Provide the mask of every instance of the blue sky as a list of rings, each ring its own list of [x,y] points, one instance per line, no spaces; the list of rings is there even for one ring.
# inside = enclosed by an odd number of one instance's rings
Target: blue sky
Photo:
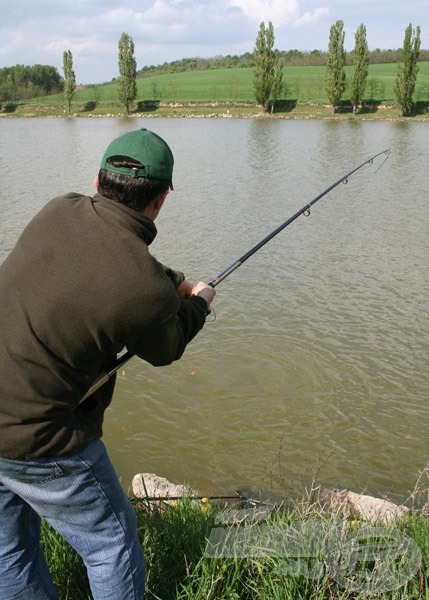
[[[13,0],[2,4],[0,22],[0,68],[17,64],[32,65],[38,63],[56,66],[62,75],[62,57],[64,50],[71,50],[77,83],[95,83],[108,81],[117,76],[118,41],[123,31],[133,37],[138,68],[189,57],[205,57],[252,52],[261,21],[272,21],[275,35],[275,47],[283,51],[294,48],[301,50],[327,50],[330,26],[340,18],[344,23],[346,49],[351,50],[354,45],[354,35],[361,22],[366,25],[369,49],[402,47],[405,29],[410,22],[415,27],[420,24],[422,48],[429,48],[429,19],[428,0],[290,0],[36,0]]]

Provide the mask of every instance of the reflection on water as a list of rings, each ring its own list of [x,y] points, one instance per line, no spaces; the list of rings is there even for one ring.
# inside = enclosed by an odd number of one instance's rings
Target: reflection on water
[[[25,223],[51,197],[71,190],[89,193],[103,150],[112,137],[139,125],[154,129],[168,140],[176,156],[175,187],[157,222],[160,233],[152,249],[160,260],[185,271],[189,279],[211,279],[296,211],[356,165],[377,152],[389,147],[393,154],[381,170],[365,169],[317,203],[309,218],[300,217],[217,288],[216,318],[191,344],[181,362],[159,370],[133,359],[119,375],[116,394],[105,423],[105,441],[126,488],[135,472],[147,471],[215,493],[227,493],[241,488],[281,494],[306,485],[316,472],[321,483],[375,493],[389,493],[403,499],[428,460],[428,282],[429,218],[427,210],[429,179],[426,163],[429,147],[428,124],[257,120],[153,119],[12,120],[0,121],[0,157],[2,214],[0,260],[7,254]]]

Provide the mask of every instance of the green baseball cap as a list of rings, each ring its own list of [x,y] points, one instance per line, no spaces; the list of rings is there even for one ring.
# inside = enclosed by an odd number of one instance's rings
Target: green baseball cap
[[[153,179],[168,180],[170,183],[170,188],[173,189],[172,179],[174,159],[171,150],[166,142],[158,135],[144,128],[129,132],[115,139],[110,143],[105,152],[101,162],[100,168],[113,172],[133,177],[139,177]],[[144,165],[139,168],[126,167],[122,166],[115,166],[109,163],[107,159],[118,156],[123,157],[127,157]]]

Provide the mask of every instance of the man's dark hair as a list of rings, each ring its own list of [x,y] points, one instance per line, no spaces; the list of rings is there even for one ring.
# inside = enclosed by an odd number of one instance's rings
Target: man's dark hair
[[[170,182],[166,180],[152,179],[141,177],[133,177],[109,171],[105,169],[100,169],[98,177],[99,179],[99,193],[109,199],[114,200],[138,212],[143,210],[160,194],[168,190],[170,186]],[[142,168],[143,164],[126,157],[110,157],[107,162],[115,167]]]

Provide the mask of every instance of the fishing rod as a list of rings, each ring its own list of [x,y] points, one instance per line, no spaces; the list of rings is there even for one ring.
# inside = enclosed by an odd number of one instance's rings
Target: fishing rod
[[[301,215],[309,216],[311,207],[335,188],[342,183],[346,184],[351,176],[367,165],[372,164],[379,157],[386,156],[377,171],[384,165],[390,154],[390,149],[386,149],[372,156],[340,178],[318,195],[285,221],[233,263],[216,277],[207,284],[214,288],[223,281],[232,273],[260,249],[294,221]],[[118,358],[113,367],[109,371],[100,373],[88,391],[79,402],[81,403],[85,400],[109,380],[134,354],[126,351],[122,356]]]
[[[239,267],[261,248],[300,216],[303,215],[309,216],[311,207],[341,183],[347,183],[349,178],[358,171],[368,164],[372,164],[377,157],[385,155],[385,159],[379,168],[381,167],[390,155],[390,150],[388,149],[374,155],[339,179],[289,218],[254,246],[240,258],[238,259],[208,284],[214,288]]]
[[[203,504],[210,501],[233,500],[244,502],[249,504],[265,506],[274,506],[273,504],[262,500],[255,499],[246,495],[238,491],[235,495],[182,495],[146,496],[138,496],[135,501],[140,502],[140,501],[159,502],[167,502],[185,500],[200,500]]]

